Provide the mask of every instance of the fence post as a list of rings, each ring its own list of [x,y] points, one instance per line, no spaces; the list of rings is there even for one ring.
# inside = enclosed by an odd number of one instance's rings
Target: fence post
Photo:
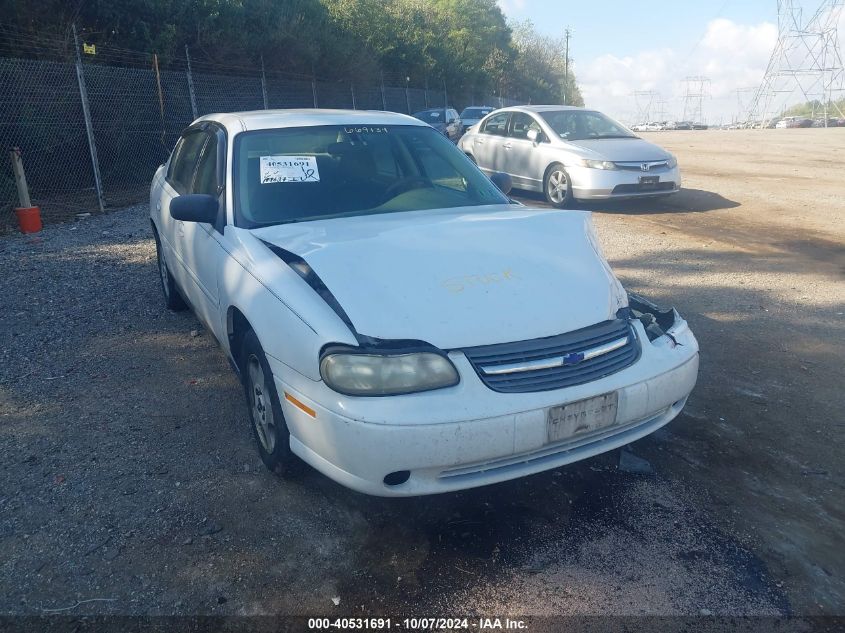
[[[407,111],[410,116],[411,113],[411,109],[409,95],[409,89],[406,81],[405,93],[407,110]]]
[[[354,87],[354,83],[351,82],[350,85],[352,101],[352,106],[353,110],[357,109],[356,105],[356,101]]]
[[[382,99],[383,111],[387,111],[386,102],[385,89],[383,72],[381,72],[381,95]]]
[[[76,62],[76,71],[81,99],[92,166],[100,211],[104,211],[104,200],[102,183],[98,160],[88,99],[76,28],[74,23],[72,29],[74,39]]]
[[[193,82],[191,64],[188,45],[186,43],[185,48],[185,52],[187,64],[187,79],[193,118],[195,121],[198,117],[198,114]]]
[[[261,58],[261,83],[263,102],[264,110],[268,109],[268,99],[266,85],[266,81],[264,59],[262,53]]]
[[[316,79],[312,77],[311,87],[312,85],[313,106],[315,109],[319,107],[318,103],[316,81]]]

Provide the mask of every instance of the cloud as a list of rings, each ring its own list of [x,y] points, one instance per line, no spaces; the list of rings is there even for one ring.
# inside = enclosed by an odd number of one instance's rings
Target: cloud
[[[629,56],[603,55],[578,66],[576,71],[588,106],[603,110],[616,117],[631,122],[649,99],[642,97],[632,98],[632,92],[652,90],[661,94],[655,101],[649,118],[658,118],[657,102],[662,100],[665,119],[676,119],[682,117],[685,88],[684,78],[688,76],[705,76],[710,78],[710,98],[704,102],[704,117],[711,123],[731,120],[739,111],[738,89],[756,87],[762,78],[768,61],[777,39],[777,26],[766,21],[755,25],[743,25],[720,17],[709,22],[703,36],[690,53],[667,48],[641,51]],[[751,93],[741,93],[740,97],[749,98]]]
[[[526,4],[526,0],[498,0],[498,4],[500,8],[505,15],[511,15],[515,13],[522,12],[525,8]]]

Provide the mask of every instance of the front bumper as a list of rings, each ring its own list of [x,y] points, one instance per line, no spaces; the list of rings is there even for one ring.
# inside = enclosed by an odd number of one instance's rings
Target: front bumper
[[[270,358],[291,435],[291,449],[316,469],[345,486],[364,493],[381,496],[410,496],[453,491],[504,481],[564,465],[623,446],[656,430],[678,415],[696,381],[698,368],[698,344],[684,321],[679,321],[671,331],[677,345],[666,335],[650,343],[639,321],[633,323],[643,348],[641,358],[630,367],[597,381],[553,391],[510,394],[493,392],[482,383],[462,353],[450,353],[463,381],[453,388],[389,398],[357,398],[338,395],[321,382],[311,381]],[[546,416],[548,408],[617,390],[619,395],[615,426],[552,444],[547,443]],[[410,471],[408,480],[391,487],[383,482],[387,473]],[[285,391],[315,411],[314,418],[284,399]]]
[[[673,194],[681,189],[681,175],[679,167],[668,169],[656,169],[645,172],[625,169],[609,170],[594,169],[578,166],[570,166],[566,168],[571,180],[573,194],[576,199],[583,200],[593,200],[642,197],[648,197]],[[661,189],[643,189],[640,185],[640,178],[646,176],[658,176]],[[666,184],[671,182],[671,187]]]

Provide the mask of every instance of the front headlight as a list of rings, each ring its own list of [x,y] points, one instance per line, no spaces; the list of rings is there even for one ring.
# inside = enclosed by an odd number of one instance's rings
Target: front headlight
[[[581,159],[582,166],[595,169],[610,170],[614,170],[617,168],[614,162],[608,161],[585,159]]]
[[[667,163],[667,167],[670,169],[677,167],[678,163],[676,156],[672,156],[668,159]]]
[[[419,352],[403,354],[375,354],[338,352],[326,354],[321,361],[320,368],[321,375],[328,386],[342,394],[360,396],[377,396],[402,394],[436,389],[452,386],[459,382],[457,370],[445,356],[432,352]]]

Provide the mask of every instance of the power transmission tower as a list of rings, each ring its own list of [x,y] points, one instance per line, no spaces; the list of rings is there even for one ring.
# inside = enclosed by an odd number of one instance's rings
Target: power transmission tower
[[[637,112],[636,119],[637,124],[651,122],[651,111],[656,99],[659,97],[659,93],[652,90],[647,91],[635,91],[630,94],[634,100],[635,107]]]
[[[737,113],[734,118],[734,123],[739,123],[745,120],[744,117],[746,116],[748,109],[749,99],[753,98],[757,91],[757,87],[743,87],[735,90],[737,97]]]
[[[796,105],[802,101],[810,104],[812,117],[823,112],[826,127],[830,107],[844,117],[841,105],[834,101],[835,97],[845,92],[845,75],[838,39],[838,27],[845,0],[826,0],[820,3],[810,18],[805,21],[803,9],[797,0],[778,0],[778,39],[763,79],[748,109],[747,123],[756,127],[768,127],[773,118],[780,116],[790,105]]]
[[[682,120],[694,123],[705,123],[703,115],[703,100],[709,96],[710,80],[708,77],[700,76],[689,76],[683,79],[685,86],[683,112]]]

